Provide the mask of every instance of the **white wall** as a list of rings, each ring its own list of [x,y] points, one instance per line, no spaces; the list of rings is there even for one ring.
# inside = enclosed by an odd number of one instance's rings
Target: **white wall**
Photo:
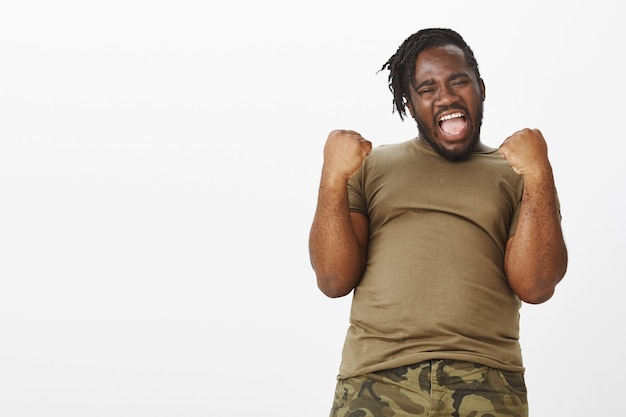
[[[571,259],[568,274],[548,304],[522,307],[522,342],[533,416],[622,415],[626,410],[621,381],[625,368],[620,345],[626,316],[621,306],[625,275],[621,259],[625,243],[623,151],[624,75],[623,44],[625,34],[617,1],[524,2],[514,6],[504,2],[322,1],[304,3],[270,0],[264,2],[142,1],[3,1],[0,9],[0,415],[13,417],[156,416],[323,416],[329,414],[350,299],[328,300],[317,289],[308,258],[308,232],[315,205],[323,142],[333,128],[357,129],[376,145],[404,140],[416,135],[414,124],[391,113],[391,98],[381,66],[407,36],[423,27],[440,26],[456,28],[474,48],[487,88],[483,141],[495,147],[519,127],[540,127],[547,138],[562,205],[563,225]]]

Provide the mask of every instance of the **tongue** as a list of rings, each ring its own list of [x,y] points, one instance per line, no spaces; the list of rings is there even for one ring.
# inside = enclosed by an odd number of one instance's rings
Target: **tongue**
[[[445,132],[449,134],[458,134],[465,126],[465,121],[461,118],[452,118],[454,119],[447,120],[441,123],[441,129]]]

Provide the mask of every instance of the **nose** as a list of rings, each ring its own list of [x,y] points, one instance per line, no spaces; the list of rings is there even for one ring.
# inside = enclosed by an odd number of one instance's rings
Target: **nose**
[[[438,89],[437,102],[439,104],[445,105],[453,102],[457,100],[457,96],[452,87],[448,85],[445,85]]]

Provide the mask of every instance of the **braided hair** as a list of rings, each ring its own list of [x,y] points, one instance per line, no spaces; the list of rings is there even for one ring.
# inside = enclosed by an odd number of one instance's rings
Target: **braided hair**
[[[420,30],[407,38],[379,71],[387,69],[390,71],[388,78],[388,86],[393,95],[393,111],[397,111],[402,121],[406,115],[406,105],[411,103],[410,94],[410,88],[415,88],[414,76],[417,57],[423,50],[438,46],[455,45],[461,49],[469,66],[473,69],[478,79],[481,79],[478,64],[470,47],[455,30],[444,28],[429,28]]]

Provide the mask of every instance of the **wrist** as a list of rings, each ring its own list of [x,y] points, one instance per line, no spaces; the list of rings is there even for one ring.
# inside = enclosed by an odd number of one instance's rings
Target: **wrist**
[[[338,188],[345,189],[347,183],[351,176],[343,172],[326,167],[322,168],[321,184],[331,188]]]
[[[528,182],[541,183],[547,181],[553,182],[553,172],[551,166],[548,161],[545,165],[538,166],[533,169],[527,170],[523,174],[524,180]]]

